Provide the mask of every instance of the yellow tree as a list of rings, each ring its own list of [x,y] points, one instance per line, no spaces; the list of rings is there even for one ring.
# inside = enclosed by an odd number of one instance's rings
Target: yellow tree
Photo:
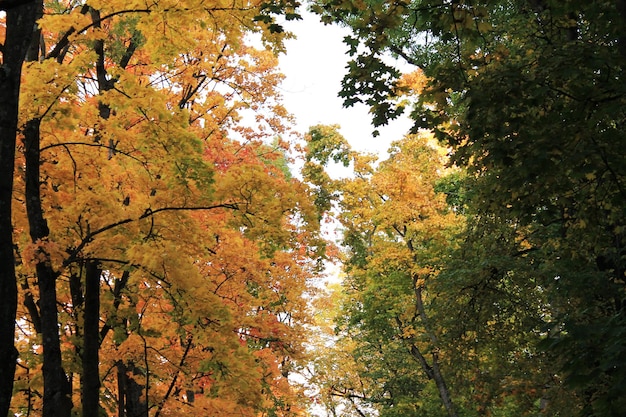
[[[21,319],[30,323],[19,338],[32,352],[22,352],[21,368],[26,411],[41,408],[43,415],[68,415],[80,401],[83,415],[97,415],[99,408],[116,409],[119,415],[158,414],[172,409],[171,399],[178,399],[184,372],[190,385],[201,384],[230,392],[215,409],[227,415],[235,407],[245,406],[251,412],[271,406],[254,398],[291,398],[286,383],[288,357],[299,355],[300,322],[307,316],[301,298],[314,254],[304,248],[315,245],[317,221],[307,200],[307,190],[280,170],[283,150],[262,145],[262,141],[284,132],[288,117],[275,91],[281,77],[274,68],[283,37],[271,14],[283,13],[294,19],[293,4],[190,2],[118,3],[93,1],[86,4],[47,2],[40,24],[40,40],[25,71],[22,108],[23,150],[15,199],[16,209],[25,214],[16,216],[16,238],[21,259],[20,276],[24,304]],[[258,263],[254,277],[238,262],[219,273],[209,273],[216,257],[239,253],[249,250],[250,265]],[[226,358],[242,359],[219,384],[214,368]],[[241,284],[251,295],[231,304],[238,288],[217,284],[226,276]],[[253,327],[263,336],[277,331],[276,343],[250,344]],[[257,33],[266,47],[256,49],[248,42]],[[202,331],[219,334],[212,343],[203,342]],[[251,123],[242,122],[243,110],[255,112]],[[41,361],[36,353],[39,343],[44,347]],[[219,348],[214,357],[204,352]],[[208,363],[189,360],[194,355]],[[116,390],[109,382],[116,375]],[[205,374],[194,379],[193,371]],[[161,366],[161,374],[150,373]]]
[[[367,401],[376,405],[384,415],[404,409],[406,413],[416,413],[420,408],[419,392],[428,388],[424,380],[431,380],[448,415],[457,415],[442,367],[442,345],[439,340],[440,328],[432,320],[429,309],[433,296],[430,290],[452,247],[455,235],[463,223],[447,203],[445,194],[436,191],[436,186],[446,174],[443,153],[426,134],[409,136],[393,144],[388,159],[375,166],[373,157],[354,154],[336,132],[328,132],[326,127],[314,127],[309,136],[310,144],[309,173],[320,173],[316,168],[332,159],[352,164],[354,177],[330,183],[326,195],[337,195],[341,212],[339,218],[344,230],[344,243],[346,250],[344,289],[348,294],[339,320],[339,330],[347,337],[357,340],[357,347],[351,349],[358,363],[366,364],[362,375],[378,381],[371,385],[383,387]],[[422,373],[408,372],[403,362],[409,356],[419,365]],[[311,175],[311,181],[324,177]]]

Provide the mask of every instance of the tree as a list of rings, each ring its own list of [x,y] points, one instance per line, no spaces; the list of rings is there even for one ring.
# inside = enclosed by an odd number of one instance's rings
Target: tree
[[[0,76],[0,136],[0,227],[0,299],[3,300],[0,307],[0,356],[5,358],[0,366],[0,373],[3,377],[0,383],[0,415],[7,415],[12,397],[13,385],[13,376],[15,372],[17,353],[14,342],[17,295],[12,218],[12,204],[16,141],[18,126],[18,112],[22,66],[33,34],[33,30],[41,5],[40,1],[1,1],[0,10],[6,15],[3,27],[4,33],[1,51],[2,55],[2,72]]]
[[[336,181],[327,187],[335,190],[341,212],[339,218],[344,229],[344,243],[346,250],[344,289],[346,296],[338,324],[338,332],[356,345],[347,353],[353,356],[361,377],[368,379],[369,405],[380,409],[381,415],[415,415],[426,412],[428,407],[418,399],[431,380],[434,385],[433,391],[438,393],[441,405],[449,416],[457,415],[441,360],[442,346],[439,340],[442,329],[433,322],[430,308],[434,294],[430,291],[453,241],[454,230],[459,228],[460,220],[447,204],[444,194],[435,192],[435,186],[443,174],[442,157],[426,136],[414,135],[394,144],[387,159],[373,169],[371,157],[347,153],[354,167],[355,178]],[[324,134],[325,128],[313,127],[310,136],[309,172],[315,173],[314,163],[326,164],[331,159],[340,160],[344,156],[341,140],[331,139],[338,133]],[[363,390],[348,388],[357,381],[342,382],[343,388],[333,384],[332,389],[352,400],[368,395]],[[407,360],[415,365],[407,367]],[[416,374],[414,366],[422,371]]]
[[[23,131],[14,196],[18,210],[14,218],[22,301],[20,345],[19,402],[13,406],[20,412],[67,416],[76,411],[88,417],[106,411],[123,417],[183,413],[181,407],[196,407],[214,415],[296,414],[301,400],[287,379],[300,355],[308,313],[303,295],[324,246],[318,235],[319,223],[305,187],[285,171],[286,141],[273,139],[286,132],[289,117],[279,101],[276,52],[282,50],[282,32],[272,16],[283,13],[295,19],[294,4],[219,4],[192,1],[144,5],[49,2],[39,23],[42,33],[25,70],[22,85],[21,123]],[[258,49],[247,44],[250,33],[261,34],[265,47]],[[242,116],[249,108],[255,112],[250,124]]]
[[[583,415],[619,415],[623,406],[625,355],[620,338],[623,333],[624,279],[624,230],[623,110],[624,31],[625,3],[569,1],[470,2],[466,1],[362,2],[353,3],[317,2],[315,7],[327,19],[351,26],[354,35],[346,39],[355,57],[344,80],[342,95],[347,98],[346,104],[365,100],[372,108],[375,124],[383,124],[407,103],[396,100],[403,91],[397,81],[398,72],[385,62],[383,54],[389,52],[422,69],[430,81],[416,102],[412,115],[417,126],[434,130],[438,138],[451,148],[452,162],[467,168],[472,182],[467,203],[478,227],[491,228],[492,221],[526,230],[515,251],[526,256],[507,256],[509,263],[499,282],[511,273],[532,274],[538,288],[546,294],[546,313],[549,331],[536,334],[536,341],[561,364],[559,374],[568,382],[567,389],[577,396],[577,405]]]

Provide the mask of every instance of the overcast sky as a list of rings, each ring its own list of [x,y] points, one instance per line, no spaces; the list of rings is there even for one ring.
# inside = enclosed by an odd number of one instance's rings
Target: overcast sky
[[[390,142],[401,139],[408,130],[411,124],[407,118],[393,122],[388,126],[379,128],[381,135],[373,139],[372,133],[374,129],[370,123],[371,119],[366,106],[360,105],[346,109],[342,105],[342,100],[337,95],[341,87],[341,81],[346,71],[347,56],[346,52],[347,48],[341,40],[349,33],[347,29],[321,24],[317,16],[305,12],[303,20],[287,23],[286,28],[296,34],[297,39],[286,42],[287,54],[280,57],[280,70],[287,76],[283,85],[283,91],[286,108],[297,117],[298,130],[304,133],[310,126],[318,124],[337,124],[341,126],[341,132],[355,150],[381,153],[385,156]]]

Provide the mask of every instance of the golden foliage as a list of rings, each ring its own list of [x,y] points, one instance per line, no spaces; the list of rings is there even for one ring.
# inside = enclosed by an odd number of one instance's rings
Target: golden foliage
[[[30,240],[27,231],[33,226],[25,211],[27,178],[21,154],[17,172],[15,230],[21,261],[19,268],[24,306],[18,314],[23,327],[19,337],[22,361],[17,389],[25,394],[14,401],[14,409],[40,412],[41,368],[37,331],[38,309],[25,307],[32,296],[35,303],[39,296],[35,265],[45,263],[57,274],[58,313],[65,370],[74,381],[74,406],[80,404],[81,355],[84,346],[85,268],[90,261],[100,266],[100,348],[101,406],[112,415],[121,402],[117,388],[120,378],[134,381],[143,393],[135,400],[147,402],[155,414],[176,415],[200,414],[257,416],[269,412],[284,416],[302,413],[303,395],[287,378],[304,354],[305,324],[310,320],[307,302],[308,281],[315,273],[321,242],[317,216],[307,187],[289,174],[287,166],[288,141],[272,139],[290,131],[290,117],[280,102],[276,51],[281,49],[284,35],[271,33],[267,24],[256,19],[261,3],[188,0],[147,2],[91,2],[85,7],[63,2],[49,2],[41,22],[43,45],[41,59],[29,62],[23,73],[21,124],[39,119],[40,185],[42,208],[49,232],[45,239]],[[263,46],[249,41],[255,32],[263,35]]]

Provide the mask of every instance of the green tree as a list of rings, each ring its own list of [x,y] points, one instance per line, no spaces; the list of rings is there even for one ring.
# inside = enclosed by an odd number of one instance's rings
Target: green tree
[[[417,126],[434,130],[437,137],[451,148],[452,162],[467,168],[471,183],[466,199],[476,228],[490,230],[508,226],[523,231],[524,239],[506,240],[519,246],[505,257],[507,264],[498,269],[498,286],[511,276],[528,276],[536,285],[523,291],[542,291],[545,297],[543,318],[548,322],[543,332],[535,332],[536,323],[527,323],[525,332],[535,333],[535,343],[550,353],[577,402],[570,404],[584,415],[610,416],[622,414],[626,388],[626,347],[623,343],[626,257],[624,236],[626,220],[624,107],[626,95],[623,79],[626,60],[626,2],[550,1],[391,1],[317,2],[315,8],[328,21],[340,22],[354,30],[347,39],[354,57],[341,90],[347,105],[361,100],[372,106],[375,124],[382,124],[402,110],[402,85],[397,82],[398,71],[385,63],[384,53],[391,53],[422,69],[430,79],[411,112]],[[490,264],[488,253],[471,254],[468,246],[467,257],[480,256]],[[484,236],[481,243],[488,246],[495,237]],[[506,312],[513,319],[519,313],[515,310]]]

